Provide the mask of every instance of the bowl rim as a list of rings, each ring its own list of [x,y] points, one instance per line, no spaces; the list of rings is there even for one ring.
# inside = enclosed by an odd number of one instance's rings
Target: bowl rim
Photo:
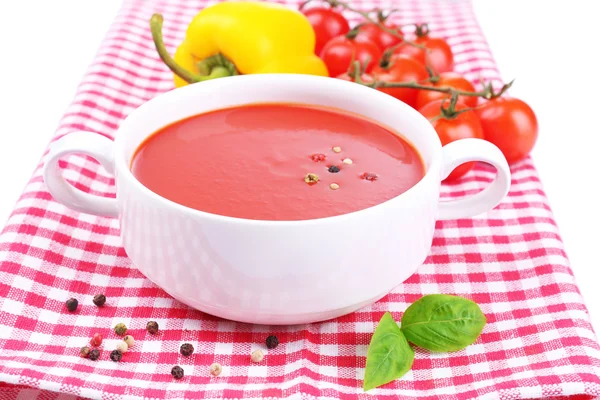
[[[177,88],[161,94],[144,103],[127,116],[119,127],[115,136],[114,144],[116,152],[115,161],[115,172],[117,184],[117,198],[119,197],[118,180],[123,179],[137,191],[166,207],[174,209],[187,215],[192,218],[200,217],[216,222],[240,224],[259,226],[298,226],[329,223],[336,223],[374,212],[391,204],[412,197],[433,179],[439,180],[439,173],[441,164],[442,146],[434,129],[425,118],[413,108],[387,94],[353,82],[333,78],[300,74],[282,74],[266,74],[240,75],[215,79],[196,84],[192,84]],[[436,149],[432,149],[431,161],[429,167],[424,159],[426,170],[425,175],[414,185],[404,192],[392,198],[378,204],[352,212],[320,218],[296,220],[267,220],[243,218],[216,214],[188,207],[168,199],[154,192],[142,184],[133,174],[125,159],[125,150],[126,138],[120,132],[127,130],[145,111],[156,103],[165,102],[176,102],[178,98],[211,85],[215,86],[228,85],[242,85],[246,82],[261,81],[267,88],[272,86],[281,91],[281,85],[290,83],[290,79],[296,81],[307,81],[303,84],[314,89],[314,85],[329,86],[331,91],[338,87],[356,91],[359,97],[361,92],[368,91],[371,96],[376,95],[382,101],[399,108],[401,112],[407,113],[413,118],[421,119],[427,121],[429,128],[429,135],[435,137]],[[415,149],[423,160],[420,150],[410,140],[406,139]],[[257,103],[246,102],[240,105]],[[149,132],[147,137],[155,132]],[[337,109],[345,111],[342,107]]]

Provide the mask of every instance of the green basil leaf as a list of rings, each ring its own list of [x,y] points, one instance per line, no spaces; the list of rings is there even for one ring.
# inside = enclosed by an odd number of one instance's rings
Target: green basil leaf
[[[476,341],[486,324],[486,318],[477,304],[470,300],[457,296],[438,294],[433,294],[422,297],[407,308],[401,320],[402,331],[408,340],[418,346],[432,351],[445,352],[461,350]]]
[[[382,317],[372,337],[368,348],[365,375],[363,388],[366,391],[390,382],[401,377],[409,371],[412,366],[414,359],[414,351],[409,344],[398,325],[393,319],[390,313],[386,312]]]

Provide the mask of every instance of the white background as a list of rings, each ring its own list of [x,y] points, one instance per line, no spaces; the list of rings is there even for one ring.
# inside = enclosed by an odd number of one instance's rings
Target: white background
[[[528,102],[536,112],[540,123],[540,137],[533,155],[563,238],[576,278],[589,309],[596,329],[600,329],[600,217],[598,196],[600,132],[600,75],[598,3],[590,1],[474,0],[475,10],[505,80],[518,78],[510,94]],[[76,88],[120,5],[120,0],[67,0],[53,1],[40,0],[36,1],[6,1],[2,6],[0,73],[0,225],[4,224],[75,92]]]

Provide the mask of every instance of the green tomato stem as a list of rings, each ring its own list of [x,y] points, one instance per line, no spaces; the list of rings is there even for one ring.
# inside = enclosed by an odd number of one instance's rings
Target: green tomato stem
[[[426,36],[429,34],[430,30],[427,23],[422,23],[424,24],[415,24],[415,32],[418,38],[422,37]]]
[[[372,18],[368,13],[357,9],[342,1],[338,0],[325,0],[333,7],[339,6],[344,9],[358,14],[362,16],[367,21],[377,25],[381,29],[387,33],[400,39],[405,43],[425,50],[425,47],[421,45],[408,40],[404,39],[403,35],[397,29],[393,29],[386,26],[381,22],[376,19]]]

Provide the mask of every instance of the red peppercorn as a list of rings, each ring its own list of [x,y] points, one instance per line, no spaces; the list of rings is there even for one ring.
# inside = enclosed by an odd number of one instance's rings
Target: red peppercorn
[[[312,155],[311,154],[311,159],[316,162],[320,162],[325,160],[326,159],[326,155],[321,153],[316,153]]]
[[[90,344],[95,347],[97,347],[101,345],[103,338],[101,334],[97,333],[96,332],[90,341]]]
[[[374,181],[378,179],[378,176],[375,174],[366,172],[361,175],[361,178],[366,180],[369,181]]]

